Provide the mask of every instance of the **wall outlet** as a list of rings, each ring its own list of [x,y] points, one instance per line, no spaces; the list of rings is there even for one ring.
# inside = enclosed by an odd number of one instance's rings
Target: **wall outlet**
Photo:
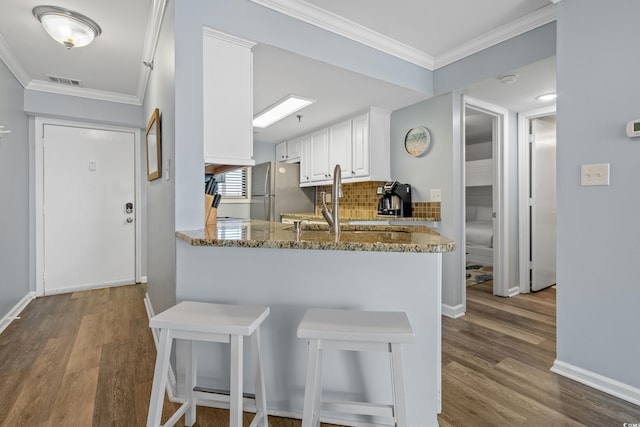
[[[430,196],[430,200],[433,202],[440,202],[441,200],[441,189],[431,189]]]
[[[610,163],[605,163],[601,164],[597,164],[581,165],[581,186],[606,186],[610,185]]]

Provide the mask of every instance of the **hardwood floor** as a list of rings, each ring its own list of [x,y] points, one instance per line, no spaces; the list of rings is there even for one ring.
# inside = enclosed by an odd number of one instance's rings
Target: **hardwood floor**
[[[535,293],[518,295],[510,298],[492,296],[492,282],[485,283],[467,288],[467,315],[457,320],[443,317],[443,339],[442,372],[443,410],[439,417],[440,427],[477,426],[582,426],[597,427],[601,426],[622,427],[625,423],[640,423],[640,407],[631,404],[550,372],[555,356],[555,287]]]
[[[34,300],[0,336],[0,426],[145,426],[155,359],[155,350],[143,302],[145,289],[143,285],[126,286],[45,297]],[[506,299],[492,296],[487,284],[468,288],[468,315],[458,320],[443,318],[443,412],[439,417],[440,426],[622,426],[624,422],[640,423],[640,408],[553,374],[549,370],[555,356],[555,289]],[[228,412],[199,406],[197,426],[228,426]],[[270,417],[270,427],[300,427],[300,420]],[[178,406],[167,401],[165,405],[165,421]],[[249,425],[252,414],[245,414],[245,425]]]

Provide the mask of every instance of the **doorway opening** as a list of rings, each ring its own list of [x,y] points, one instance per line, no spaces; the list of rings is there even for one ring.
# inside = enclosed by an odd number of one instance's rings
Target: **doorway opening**
[[[519,216],[520,254],[519,258],[520,282],[520,292],[525,293],[538,291],[556,285],[556,117],[555,106],[522,114],[519,120],[519,177],[520,185]]]
[[[482,283],[493,286],[493,273],[494,259],[493,240],[494,232],[493,209],[493,183],[494,177],[493,140],[494,116],[471,108],[465,108],[465,237],[465,250],[466,260],[465,265],[466,287],[476,286]]]
[[[472,259],[490,261],[494,295],[508,297],[518,292],[518,290],[509,288],[508,279],[509,265],[508,261],[509,253],[507,230],[508,184],[508,145],[506,141],[508,133],[508,111],[498,106],[465,96],[464,98],[463,157],[466,166],[467,131],[472,132],[474,119],[484,123],[482,134],[478,137],[486,144],[468,150],[470,155],[483,157],[479,170],[464,170],[462,183],[465,183],[465,191],[467,182],[482,185],[470,185],[474,187],[483,187],[478,194],[472,194],[469,203],[476,203],[467,213],[467,191],[463,192],[463,201],[462,205],[464,212],[461,223],[463,242],[462,248],[468,249],[466,231],[466,217],[472,217],[476,222],[479,218],[483,223],[485,231],[481,233],[483,245],[475,245],[481,252],[471,254]],[[463,283],[463,300],[466,300],[466,289],[467,285],[465,273]],[[486,158],[488,148],[491,152],[490,158]],[[469,119],[471,121],[468,131],[466,126]]]

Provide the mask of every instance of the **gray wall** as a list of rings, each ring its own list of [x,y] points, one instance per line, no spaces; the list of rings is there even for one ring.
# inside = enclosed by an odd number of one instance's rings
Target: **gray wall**
[[[461,241],[461,231],[456,226],[456,219],[461,211],[459,203],[461,188],[457,188],[454,176],[454,162],[459,161],[461,149],[459,127],[454,126],[454,121],[460,122],[459,96],[448,93],[393,112],[391,118],[391,176],[401,182],[412,184],[412,202],[430,202],[430,189],[441,189],[442,198],[441,205],[441,214],[442,218],[440,232],[456,241]],[[453,307],[463,303],[462,286],[462,269],[459,253],[453,252],[443,255],[443,281],[442,300],[443,304]],[[417,126],[425,126],[430,130],[432,141],[430,149],[424,154],[418,157],[412,157],[405,151],[403,141],[408,130]],[[462,165],[460,160],[459,170]]]
[[[23,88],[4,64],[0,60],[0,125],[11,132],[0,139],[0,320],[4,317],[14,306],[30,292],[29,256],[29,165],[29,139],[28,120],[23,111]]]
[[[143,127],[146,122],[143,116],[142,107],[138,105],[126,104],[58,94],[33,90],[24,90],[24,111],[29,115],[95,123],[138,128]]]
[[[640,229],[637,225],[640,202],[638,187],[640,180],[640,140],[626,137],[624,127],[627,121],[640,117],[640,86],[638,76],[640,58],[637,54],[640,29],[636,18],[640,15],[640,3],[636,0],[618,0],[614,2],[603,2],[596,0],[562,0],[558,10],[558,43],[557,84],[559,96],[557,114],[557,207],[558,211],[557,326],[557,356],[558,360],[621,382],[640,389],[640,372],[638,368],[640,315],[640,289],[636,267],[640,254]],[[611,163],[611,186],[580,187],[580,164]]]
[[[175,215],[176,207],[175,196],[176,176],[174,167],[176,156],[176,106],[174,90],[175,68],[174,19],[174,1],[168,1],[154,60],[154,68],[150,75],[143,105],[145,118],[149,118],[155,108],[159,108],[161,117],[162,177],[153,181],[145,181],[147,193],[147,216],[146,220],[147,230],[147,291],[154,311],[158,313],[175,304]],[[198,170],[201,177],[198,188],[202,189],[203,167],[198,169],[198,165],[203,165],[201,161],[190,166]],[[165,166],[168,160],[171,165],[168,181]]]
[[[487,78],[496,77],[503,73],[552,56],[556,54],[556,23],[552,22],[469,56],[439,69],[434,72],[434,93],[439,94],[459,89],[465,86]]]

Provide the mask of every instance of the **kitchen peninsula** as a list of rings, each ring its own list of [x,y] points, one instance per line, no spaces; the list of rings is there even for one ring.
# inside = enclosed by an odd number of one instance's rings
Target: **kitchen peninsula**
[[[411,426],[436,426],[440,403],[441,271],[442,253],[455,250],[455,243],[427,227],[342,225],[340,235],[331,234],[326,226],[305,224],[300,232],[295,232],[292,224],[238,220],[220,222],[203,230],[177,232],[178,281],[177,300],[194,300],[227,303],[269,305],[272,312],[263,325],[261,343],[265,372],[269,414],[300,417],[302,412],[308,343],[296,337],[296,329],[307,308],[314,307],[365,310],[406,311],[416,335],[415,343],[404,345],[403,352],[408,419]],[[391,391],[388,355],[376,353],[327,352],[324,359],[323,380],[323,398],[390,403]],[[228,360],[227,348],[209,343],[199,348],[198,386],[218,389],[228,388],[227,367],[219,360]],[[327,421],[349,425],[341,413]],[[252,393],[252,385],[247,381],[245,390]],[[178,363],[178,381],[182,371]]]

